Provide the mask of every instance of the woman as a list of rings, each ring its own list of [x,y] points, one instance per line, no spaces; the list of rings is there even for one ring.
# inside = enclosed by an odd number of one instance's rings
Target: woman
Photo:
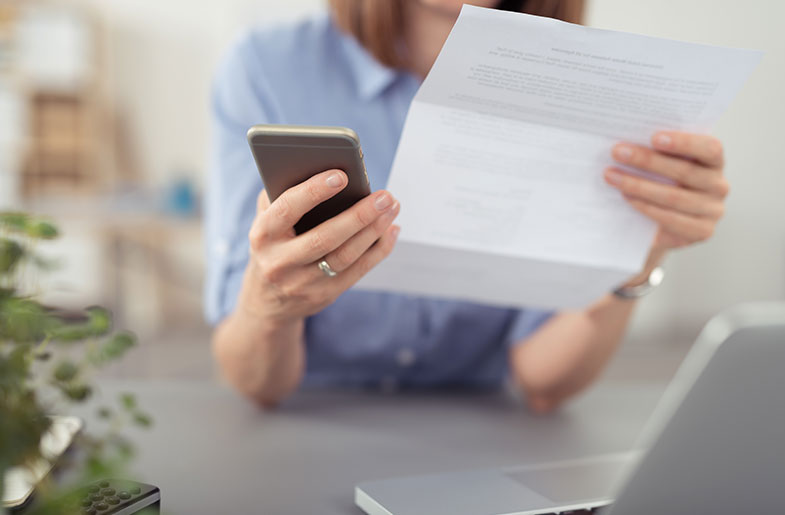
[[[269,204],[245,143],[245,131],[255,123],[276,123],[349,126],[361,136],[372,185],[385,184],[408,106],[424,76],[428,73],[456,18],[463,0],[331,0],[331,13],[290,27],[252,31],[233,48],[220,69],[215,86],[216,157],[209,186],[208,223],[209,262],[207,313],[216,326],[212,349],[225,376],[241,392],[265,406],[275,405],[304,382],[317,385],[366,385],[416,387],[455,385],[483,387],[500,385],[509,375],[524,392],[533,411],[548,412],[589,384],[598,375],[620,343],[636,301],[609,293],[581,311],[554,313],[531,309],[511,310],[458,302],[347,290],[392,250],[399,230],[393,222],[401,207],[390,192],[378,191],[335,218],[302,235],[294,236],[293,226],[299,217],[346,185],[346,176],[339,170],[322,171]],[[653,182],[613,168],[602,171],[609,186],[618,189],[635,208],[660,226],[644,269],[622,287],[644,284],[668,250],[708,239],[721,216],[728,187],[723,175],[722,144],[708,135],[662,132],[652,135],[651,148],[621,143],[611,150],[616,161],[671,178],[674,185]],[[578,22],[583,4],[577,0],[481,1],[475,5],[519,10]],[[328,278],[317,265],[323,258],[338,275]]]

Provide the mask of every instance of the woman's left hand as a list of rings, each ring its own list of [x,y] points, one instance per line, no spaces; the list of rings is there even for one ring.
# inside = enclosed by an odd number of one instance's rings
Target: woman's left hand
[[[654,173],[673,180],[674,184],[665,184],[629,174],[617,167],[609,167],[605,172],[605,180],[620,191],[632,207],[657,223],[659,227],[658,233],[653,245],[652,254],[661,253],[668,249],[687,246],[710,238],[724,212],[724,201],[729,191],[729,185],[723,174],[724,160],[722,143],[711,135],[669,132],[657,132],[651,139],[652,148],[626,143],[615,145],[612,153],[615,160],[628,166]]]

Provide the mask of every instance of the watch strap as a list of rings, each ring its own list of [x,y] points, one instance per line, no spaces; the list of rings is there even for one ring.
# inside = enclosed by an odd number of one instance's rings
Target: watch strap
[[[662,283],[665,273],[663,268],[658,266],[651,271],[646,281],[640,285],[630,286],[622,286],[612,291],[615,296],[626,300],[635,299],[645,296]]]

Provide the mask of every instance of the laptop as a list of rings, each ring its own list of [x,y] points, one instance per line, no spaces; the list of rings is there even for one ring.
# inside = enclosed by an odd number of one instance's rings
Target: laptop
[[[598,513],[605,515],[704,515],[785,513],[785,303],[745,304],[719,314],[707,323],[658,405],[643,432],[640,448],[647,451],[504,469],[474,470],[364,482],[355,487],[355,504],[370,515],[448,514],[453,515],[503,514],[508,515],[572,515]]]

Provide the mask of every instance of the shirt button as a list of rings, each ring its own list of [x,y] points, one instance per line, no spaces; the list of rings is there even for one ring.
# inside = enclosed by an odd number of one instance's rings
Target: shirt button
[[[214,249],[215,253],[220,257],[224,257],[228,255],[229,249],[229,245],[225,240],[221,240],[215,244]]]
[[[415,352],[409,348],[405,348],[400,350],[397,354],[396,359],[398,363],[401,367],[408,367],[414,364],[417,358]]]

